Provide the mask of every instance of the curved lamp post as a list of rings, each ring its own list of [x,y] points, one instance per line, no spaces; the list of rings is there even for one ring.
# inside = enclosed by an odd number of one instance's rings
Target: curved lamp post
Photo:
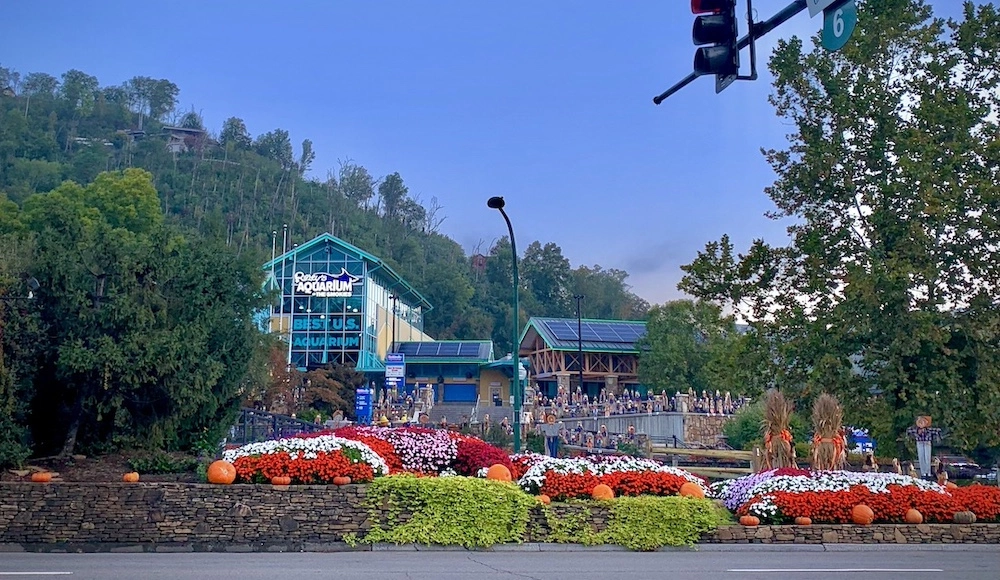
[[[522,400],[520,379],[518,366],[519,362],[518,333],[519,328],[518,282],[518,275],[517,254],[513,229],[510,221],[504,209],[505,203],[503,196],[493,196],[486,202],[489,208],[498,210],[504,219],[508,228],[512,249],[513,291],[513,312],[511,356],[511,364],[512,374],[511,383],[512,387],[511,392],[513,396],[513,447],[514,453],[519,453],[521,446],[521,412]]]

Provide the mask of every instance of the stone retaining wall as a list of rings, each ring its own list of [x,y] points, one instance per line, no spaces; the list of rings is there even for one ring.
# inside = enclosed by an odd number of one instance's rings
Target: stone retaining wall
[[[0,483],[0,549],[57,549],[79,551],[106,550],[204,550],[287,551],[331,549],[348,534],[363,536],[373,524],[362,505],[366,487],[362,485],[277,487],[268,485],[219,485],[168,483]],[[976,524],[972,525],[846,525],[723,527],[702,536],[703,543],[1000,543],[1000,524]],[[574,541],[570,538],[553,538],[541,509],[533,511],[527,542]],[[589,507],[593,527],[600,532],[608,523],[608,509],[597,505]],[[558,515],[581,509],[571,504],[554,506]]]
[[[737,525],[721,527],[701,536],[701,543],[822,544],[842,543],[851,544],[950,544],[959,543],[1000,544],[1000,524],[925,524],[915,525],[893,524],[876,524],[868,526],[848,525],[818,525],[806,526],[782,525],[746,527]]]

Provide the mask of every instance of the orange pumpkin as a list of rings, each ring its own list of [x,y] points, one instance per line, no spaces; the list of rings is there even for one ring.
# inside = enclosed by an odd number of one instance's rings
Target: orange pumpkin
[[[549,496],[545,494],[540,494],[537,498],[540,503],[545,505],[549,505],[551,502],[551,500]]]
[[[123,481],[131,483],[138,482],[139,480],[139,472],[128,472],[123,475]]]
[[[291,481],[291,477],[286,475],[287,476],[276,476],[271,478],[271,484],[278,486],[285,486],[290,485]]]
[[[207,472],[207,479],[209,483],[226,485],[231,484],[236,480],[236,470],[233,464],[224,460],[218,460],[209,465]]]
[[[687,497],[704,498],[705,495],[703,489],[699,485],[692,482],[685,482],[681,487],[679,491],[679,495]]]
[[[512,475],[509,469],[505,465],[499,464],[494,464],[487,470],[486,479],[499,481],[512,482]]]
[[[615,497],[614,491],[606,484],[599,484],[595,486],[591,494],[593,499],[598,500],[609,500]]]
[[[343,486],[341,485],[346,485],[351,483],[351,478],[347,476],[335,476],[333,480],[334,485]]]
[[[744,526],[758,526],[760,523],[760,519],[756,516],[748,515],[744,515],[739,518],[739,523]]]
[[[918,510],[911,508],[905,513],[904,518],[904,522],[910,524],[920,524],[923,522],[923,518],[922,514]]]
[[[806,526],[811,526],[812,522],[811,518],[803,516],[799,516],[794,519],[795,525]]]
[[[36,472],[31,475],[31,482],[46,483],[52,481],[52,474],[49,472]]]
[[[874,520],[874,512],[870,507],[864,504],[858,504],[852,510],[852,520],[855,524],[862,525],[870,525]]]

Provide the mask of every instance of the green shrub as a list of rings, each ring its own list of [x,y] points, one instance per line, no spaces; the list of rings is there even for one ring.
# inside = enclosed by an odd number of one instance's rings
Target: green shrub
[[[0,468],[9,467],[21,467],[25,461],[31,454],[31,448],[24,443],[27,438],[26,429],[22,426],[11,422],[0,420]]]
[[[750,450],[756,445],[762,445],[763,437],[763,401],[758,401],[737,411],[733,418],[724,424],[723,431],[729,445],[736,449]],[[796,413],[792,413],[789,420],[790,428],[794,443],[810,442],[808,423],[803,417]],[[804,458],[800,454],[799,461]]]
[[[701,534],[731,521],[730,513],[709,500],[673,496],[665,497],[644,495],[635,497],[619,497],[602,504],[608,506],[610,511],[607,527],[599,532],[593,528],[590,507],[594,502],[583,500],[572,500],[560,505],[558,509],[551,506],[543,506],[548,532],[543,541],[562,543],[581,543],[587,545],[610,544],[620,545],[632,550],[649,551],[664,546],[692,545],[697,542]]]
[[[540,454],[545,454],[545,436],[536,432],[528,432],[526,435],[526,448],[528,451]]]
[[[702,534],[730,521],[729,512],[709,500],[680,497],[637,496],[615,498],[611,503],[611,516],[606,529],[595,536],[596,543],[617,544],[633,550],[653,550],[662,546],[694,545]]]
[[[460,545],[466,547],[488,547],[497,544],[523,541],[529,518],[529,509],[537,503],[536,499],[524,493],[515,484],[465,477],[418,478],[407,474],[377,478],[367,487],[366,506],[375,524],[362,541],[369,543],[384,542],[400,544],[414,543],[421,544]],[[410,518],[402,522],[400,516],[404,508]]]
[[[132,469],[140,473],[151,474],[180,473],[192,472],[197,468],[198,462],[195,458],[185,455],[168,453],[160,451],[156,451],[136,456],[129,459],[129,464]]]

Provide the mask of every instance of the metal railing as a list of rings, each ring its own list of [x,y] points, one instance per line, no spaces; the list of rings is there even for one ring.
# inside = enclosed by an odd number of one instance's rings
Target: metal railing
[[[249,443],[282,438],[304,433],[310,433],[324,429],[323,425],[308,422],[289,416],[270,413],[249,408],[243,408],[236,424],[231,429],[226,444],[243,445]]]

